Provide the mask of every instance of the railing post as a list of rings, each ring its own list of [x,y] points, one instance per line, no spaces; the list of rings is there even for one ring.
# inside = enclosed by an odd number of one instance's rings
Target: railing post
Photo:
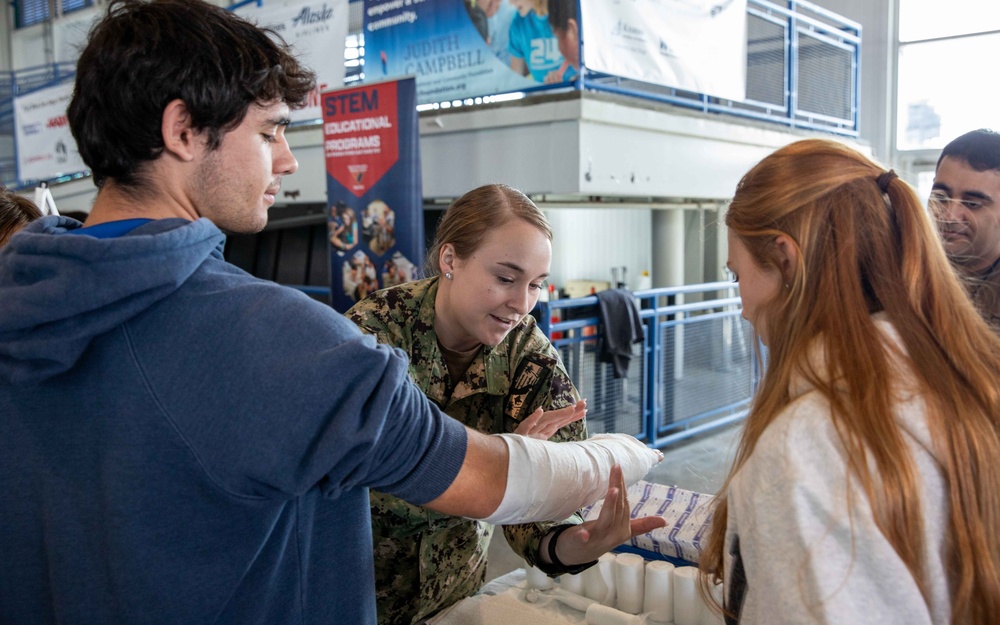
[[[791,126],[796,127],[798,95],[798,77],[799,53],[798,46],[799,42],[797,30],[797,21],[795,15],[796,8],[794,0],[789,0],[790,13],[788,17],[788,35],[787,45],[788,79],[787,108]]]
[[[543,334],[552,342],[551,319],[550,304],[546,301],[540,301],[537,303],[539,316],[538,325]]]
[[[660,387],[658,383],[660,354],[659,317],[656,313],[646,319],[646,341],[644,346],[646,357],[646,366],[644,372],[644,398],[645,408],[644,413],[646,429],[648,437],[647,444],[654,446],[659,435],[658,402],[658,391]],[[654,297],[651,308],[656,311],[658,297]]]

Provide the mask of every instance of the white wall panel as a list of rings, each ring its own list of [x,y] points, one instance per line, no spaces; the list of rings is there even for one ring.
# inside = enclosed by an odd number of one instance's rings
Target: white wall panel
[[[571,192],[579,187],[580,172],[578,168],[580,99],[550,100],[537,103],[515,102],[495,107],[422,114],[420,121],[422,169],[424,196],[429,198],[456,197],[471,189],[486,183],[497,182],[508,184],[530,194]]]
[[[549,209],[542,206],[553,228],[553,245],[552,282],[560,286],[567,280],[589,280],[612,281],[611,267],[627,266],[627,281],[629,289],[635,289],[641,270],[652,270],[652,209],[582,208],[561,208]]]
[[[276,200],[276,204],[315,203],[327,203],[325,162],[322,141],[321,125],[305,128],[292,128],[285,134],[299,165],[296,173],[283,179],[281,192]]]
[[[715,116],[709,119],[667,107],[659,107],[620,98],[572,94],[562,99],[486,109],[456,111],[421,117],[421,143],[425,197],[454,197],[485,182],[505,182],[533,194],[589,196],[692,198],[717,200],[729,198],[743,173],[771,151],[804,135],[778,126],[748,125],[745,120]]]

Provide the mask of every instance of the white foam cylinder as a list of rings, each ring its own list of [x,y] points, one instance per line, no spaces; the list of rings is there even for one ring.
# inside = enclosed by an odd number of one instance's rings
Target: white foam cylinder
[[[648,616],[648,620],[660,623],[666,623],[674,620],[673,596],[673,575],[675,567],[672,563],[664,561],[651,561],[645,564],[644,595],[644,605],[643,610]]]
[[[581,612],[585,613],[590,606],[596,603],[594,600],[569,592],[560,588],[553,591],[547,595],[563,604]]]
[[[583,572],[585,595],[607,606],[613,607],[615,603],[614,569],[615,555],[611,553],[604,553],[598,560],[598,564],[588,569]]]
[[[640,617],[623,612],[614,608],[598,604],[593,604],[586,610],[585,621],[587,625],[641,625],[642,621]]]
[[[584,585],[584,596],[597,601],[603,601],[608,593],[608,587],[601,573],[600,565],[599,563],[582,572],[581,575]]]
[[[526,578],[528,587],[542,590],[546,590],[553,587],[553,583],[552,579],[537,567],[532,566],[526,568]]]
[[[616,603],[617,589],[616,591],[614,568],[616,557],[614,553],[606,553],[599,557],[598,565],[591,568],[599,568],[602,577],[607,587],[607,593],[605,597],[601,602],[604,606],[615,607]]]
[[[564,574],[560,576],[560,588],[580,596],[586,596],[583,574],[582,573],[573,575],[569,574]]]
[[[701,619],[703,608],[703,603],[698,593],[697,588],[699,572],[696,567],[679,567],[674,569],[673,586],[674,596],[674,625],[701,625]]]
[[[716,611],[702,601],[702,608],[701,625],[724,625],[724,616],[720,613]],[[722,605],[722,584],[715,584],[711,590],[711,595],[719,605]]]
[[[617,593],[617,606],[619,610],[631,614],[638,614],[643,611],[643,605],[645,570],[645,561],[640,555],[629,553],[621,553],[616,556],[614,565],[615,577],[615,586]]]

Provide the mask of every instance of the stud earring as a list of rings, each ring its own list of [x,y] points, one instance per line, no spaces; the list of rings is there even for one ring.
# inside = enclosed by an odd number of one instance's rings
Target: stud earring
[[[453,276],[451,272],[446,272],[445,275],[446,278],[450,280],[453,279]]]

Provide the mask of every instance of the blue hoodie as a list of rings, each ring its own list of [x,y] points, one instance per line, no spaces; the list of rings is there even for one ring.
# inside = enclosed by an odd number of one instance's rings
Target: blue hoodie
[[[463,462],[467,442],[464,428],[441,414],[409,380],[405,355],[380,345],[334,311],[295,291],[250,276],[222,260],[223,235],[210,221],[159,220],[148,223],[117,239],[59,235],[80,225],[57,216],[31,223],[0,254],[0,623],[120,623],[359,624],[375,622],[368,486],[421,505],[448,488]]]

